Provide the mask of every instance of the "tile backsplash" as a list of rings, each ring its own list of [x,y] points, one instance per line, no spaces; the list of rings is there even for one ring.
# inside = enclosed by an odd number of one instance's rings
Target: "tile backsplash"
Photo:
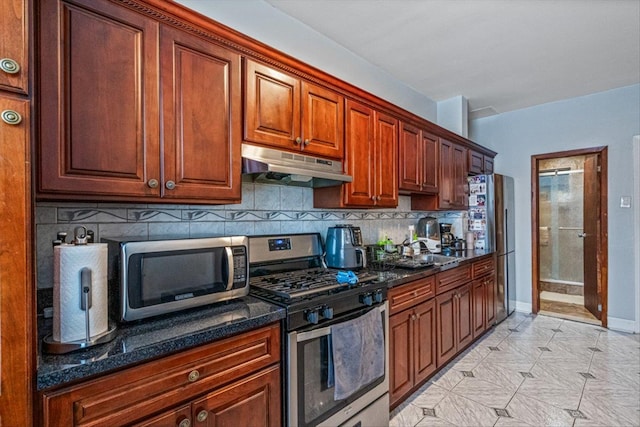
[[[246,235],[315,232],[319,232],[324,238],[328,227],[342,223],[348,223],[361,227],[365,244],[372,244],[387,236],[397,243],[401,243],[408,235],[408,226],[417,224],[418,220],[428,214],[442,218],[453,224],[454,234],[462,236],[465,212],[438,212],[432,213],[410,210],[410,196],[400,196],[398,208],[392,209],[313,209],[313,190],[309,188],[293,187],[263,184],[243,183],[242,204],[226,205],[198,205],[56,202],[39,202],[36,206],[36,236],[37,288],[49,288],[53,286],[53,257],[52,242],[58,232],[64,231],[73,237],[73,229],[80,224],[95,232],[96,241],[103,237],[138,236],[186,236],[219,234],[228,235]]]

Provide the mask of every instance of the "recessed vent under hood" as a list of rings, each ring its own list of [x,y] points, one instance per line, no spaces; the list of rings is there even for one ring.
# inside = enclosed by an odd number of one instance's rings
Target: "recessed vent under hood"
[[[244,144],[242,144],[242,175],[250,175],[255,182],[316,188],[339,185],[348,182],[352,182],[352,177],[342,172],[342,162],[267,148]]]

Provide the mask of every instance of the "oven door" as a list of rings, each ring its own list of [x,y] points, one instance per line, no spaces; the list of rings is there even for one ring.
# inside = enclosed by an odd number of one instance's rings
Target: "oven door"
[[[388,316],[385,303],[372,308],[356,311],[332,320],[331,324],[324,324],[318,328],[302,332],[291,332],[288,336],[288,425],[293,426],[316,426],[329,422],[332,426],[340,425],[388,392]],[[371,310],[379,310],[383,322],[385,341],[385,374],[343,400],[334,400],[334,387],[328,383],[330,360],[330,341],[331,325],[357,318]]]

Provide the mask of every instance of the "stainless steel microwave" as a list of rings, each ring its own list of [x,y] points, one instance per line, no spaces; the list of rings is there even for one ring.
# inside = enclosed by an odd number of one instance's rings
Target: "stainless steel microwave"
[[[110,317],[120,322],[137,320],[240,297],[247,295],[249,291],[248,264],[248,238],[244,236],[226,236],[222,237],[189,238],[183,239],[137,239],[125,238],[119,239],[105,238],[101,241],[108,244],[109,262],[109,293]]]

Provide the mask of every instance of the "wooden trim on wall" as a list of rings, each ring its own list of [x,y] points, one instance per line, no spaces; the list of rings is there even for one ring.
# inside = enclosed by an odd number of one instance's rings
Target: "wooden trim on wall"
[[[600,301],[602,305],[601,316],[601,323],[603,327],[607,327],[608,307],[608,211],[607,207],[608,195],[608,146],[603,146],[572,150],[560,152],[539,154],[531,156],[531,185],[532,247],[532,313],[537,314],[540,309],[539,270],[539,199],[538,176],[539,169],[538,165],[540,160],[595,154],[599,154],[600,177],[599,181],[600,201],[600,227],[597,245],[598,255],[598,286],[600,290]]]

